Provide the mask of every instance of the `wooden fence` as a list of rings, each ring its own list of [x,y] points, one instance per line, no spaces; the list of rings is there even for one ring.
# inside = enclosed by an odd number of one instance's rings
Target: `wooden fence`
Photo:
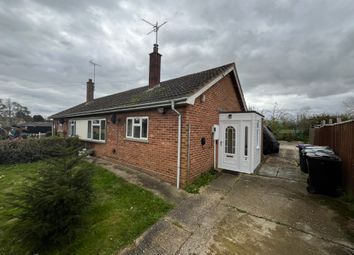
[[[340,156],[343,162],[342,167],[342,175],[343,185],[346,191],[354,196],[354,120],[344,122],[335,124],[330,124],[314,129],[314,144],[317,145],[329,146],[334,149],[335,153]]]

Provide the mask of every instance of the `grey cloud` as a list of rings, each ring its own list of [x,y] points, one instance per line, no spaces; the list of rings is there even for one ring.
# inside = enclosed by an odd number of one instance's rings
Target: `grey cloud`
[[[334,2],[327,0],[306,2],[286,0],[272,1],[253,0],[247,1],[149,1],[117,1],[109,0],[99,1],[85,0],[71,1],[67,0],[57,1],[32,0],[0,2],[0,30],[2,37],[0,44],[0,98],[10,97],[29,107],[35,113],[50,114],[82,102],[85,95],[85,83],[93,72],[88,62],[91,58],[102,65],[97,71],[96,95],[101,96],[147,84],[148,74],[148,54],[152,49],[154,35],[145,35],[151,28],[140,20],[141,17],[154,21],[169,20],[160,32],[160,51],[163,55],[162,64],[162,78],[166,79],[235,61],[248,103],[267,108],[277,100],[293,111],[297,109],[299,101],[317,111],[340,111],[340,102],[346,95],[354,93],[354,43],[354,30],[352,23],[354,16],[354,5],[348,0]]]

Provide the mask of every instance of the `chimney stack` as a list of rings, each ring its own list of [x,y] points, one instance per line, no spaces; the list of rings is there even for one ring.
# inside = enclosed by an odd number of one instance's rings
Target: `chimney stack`
[[[93,79],[89,79],[87,83],[86,99],[86,103],[93,101],[94,97],[94,84],[92,80]]]
[[[150,89],[154,87],[159,84],[160,84],[161,63],[161,57],[162,55],[158,53],[158,44],[154,44],[153,51],[153,52],[149,54],[150,56],[149,75],[149,87]]]

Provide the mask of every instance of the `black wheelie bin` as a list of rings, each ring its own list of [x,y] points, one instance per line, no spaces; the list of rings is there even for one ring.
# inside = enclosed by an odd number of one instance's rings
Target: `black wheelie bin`
[[[309,172],[308,185],[307,189],[309,193],[320,193],[333,196],[338,195],[337,190],[341,183],[341,167],[342,161],[338,156],[334,154],[330,154],[317,151],[315,152],[310,152],[306,154],[306,160]]]
[[[317,146],[311,145],[313,146],[307,146],[302,149],[299,153],[300,157],[300,168],[302,172],[307,173],[308,173],[308,168],[306,160],[306,157],[308,153],[317,152],[325,153],[326,154],[333,155],[335,154],[333,150],[330,147],[326,146]]]

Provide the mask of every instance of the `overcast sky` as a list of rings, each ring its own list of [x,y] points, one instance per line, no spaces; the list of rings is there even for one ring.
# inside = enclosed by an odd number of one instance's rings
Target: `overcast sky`
[[[270,109],[276,101],[280,107],[295,113],[300,112],[305,107],[314,113],[319,112],[340,113],[343,109],[342,101],[349,96],[354,96],[354,5],[352,0],[329,1],[266,1],[262,0],[232,1],[227,0],[209,1],[162,1],[64,0],[12,1],[0,0],[0,98],[10,98],[28,107],[33,114],[49,115],[85,101],[85,82],[94,75],[88,62],[92,59],[103,66],[97,68],[95,97],[106,95],[148,84],[148,55],[152,50],[154,34],[146,35],[151,29],[141,18],[153,21],[169,21],[160,31],[159,50],[163,56],[161,76],[163,80],[199,71],[232,62],[236,63],[247,104],[260,109]]]

